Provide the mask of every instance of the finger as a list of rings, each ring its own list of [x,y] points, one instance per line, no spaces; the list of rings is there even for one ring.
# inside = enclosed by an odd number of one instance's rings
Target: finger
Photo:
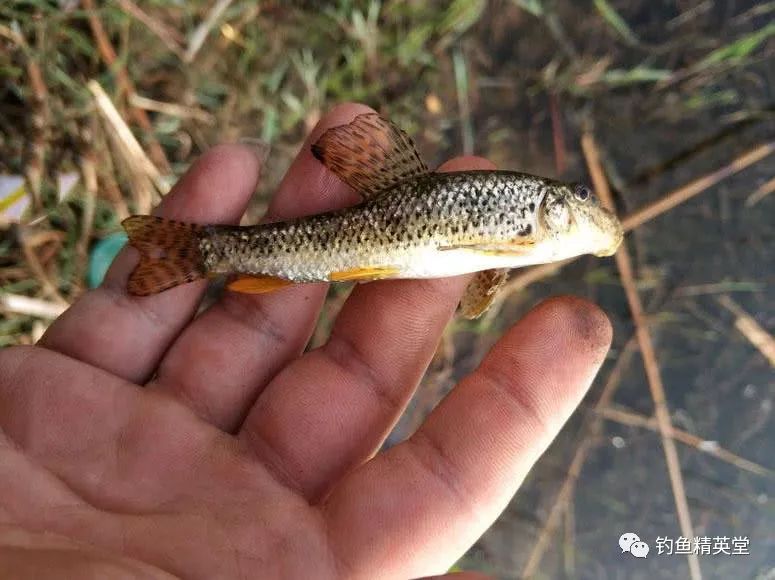
[[[432,413],[415,435],[351,473],[336,488],[321,507],[328,526],[333,551],[354,577],[368,570],[379,570],[384,577],[411,577],[444,572],[491,524],[506,505],[526,475],[580,401],[599,368],[610,345],[611,327],[605,315],[596,307],[580,299],[566,297],[546,301],[529,313],[497,343],[478,369],[460,383]],[[419,537],[425,539],[420,547],[415,540]]]
[[[294,486],[308,497],[316,497],[346,471],[370,457],[383,441],[400,415],[430,362],[444,327],[454,312],[470,276],[460,276],[446,279],[385,281],[356,287],[338,317],[330,338],[324,346],[306,355],[283,371],[268,387],[247,418],[241,436],[251,444],[271,449],[270,459],[281,463],[283,472],[292,474]],[[443,171],[495,169],[491,163],[481,158],[470,157],[456,159],[442,166]]]
[[[251,295],[229,292],[185,330],[162,361],[157,377],[151,386],[169,392],[190,406],[202,417],[225,430],[232,431],[241,423],[251,405],[265,384],[291,360],[299,356],[307,344],[325,296],[328,284],[309,284],[290,288],[268,295]],[[345,104],[337,107],[324,117],[306,141],[283,181],[269,209],[268,216],[272,221],[322,212],[357,202],[360,198],[312,156],[310,146],[326,129],[347,123],[358,115],[373,110],[362,105]],[[191,364],[193,352],[194,358],[200,364]]]
[[[150,297],[137,297],[126,294],[126,283],[138,260],[138,252],[128,246],[117,256],[101,286],[85,294],[52,325],[41,340],[40,345],[96,366],[133,382],[144,382],[153,371],[163,353],[193,315],[207,283],[203,281],[183,285]],[[222,145],[214,148],[197,160],[162,202],[154,213],[163,217],[199,223],[236,223],[244,211],[257,183],[259,172],[259,159],[249,148],[236,145]]]

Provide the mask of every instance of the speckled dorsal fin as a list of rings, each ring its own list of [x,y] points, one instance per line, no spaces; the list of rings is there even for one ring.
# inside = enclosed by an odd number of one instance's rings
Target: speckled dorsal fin
[[[374,113],[366,113],[356,117],[351,123],[327,130],[311,147],[313,155],[341,179],[367,199],[373,198],[380,192],[407,178],[428,173],[428,168],[420,157],[412,140],[405,132],[391,122]]]
[[[508,276],[508,269],[491,269],[478,272],[474,277],[467,287],[460,303],[460,307],[462,315],[469,319],[479,318],[492,304],[496,296],[498,291],[506,281]]]

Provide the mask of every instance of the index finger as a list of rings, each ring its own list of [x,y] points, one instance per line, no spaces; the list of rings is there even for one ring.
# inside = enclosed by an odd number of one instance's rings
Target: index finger
[[[604,359],[611,341],[611,327],[605,315],[596,307],[582,300],[568,297],[548,300],[533,310],[499,341],[477,370],[461,382],[431,414],[415,435],[351,473],[336,487],[321,508],[326,519],[335,555],[355,577],[373,569],[384,572],[384,577],[413,577],[445,572],[492,523],[508,503],[521,482],[581,400]]]

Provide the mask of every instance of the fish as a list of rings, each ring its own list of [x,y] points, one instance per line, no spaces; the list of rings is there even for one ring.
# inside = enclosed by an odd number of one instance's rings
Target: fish
[[[226,288],[239,293],[264,293],[303,283],[437,278],[475,273],[460,302],[460,311],[467,319],[481,316],[493,302],[510,269],[567,259],[583,254],[612,256],[623,239],[623,229],[615,214],[602,207],[588,186],[513,171],[491,170],[440,172],[430,171],[410,138],[401,128],[376,113],[364,113],[347,124],[326,130],[310,148],[315,158],[363,197],[361,204],[335,211],[286,221],[246,226],[192,224],[149,215],[131,216],[122,222],[131,244],[140,252],[140,261],[128,279],[127,290],[131,295],[148,296],[182,284],[221,275],[232,276]]]

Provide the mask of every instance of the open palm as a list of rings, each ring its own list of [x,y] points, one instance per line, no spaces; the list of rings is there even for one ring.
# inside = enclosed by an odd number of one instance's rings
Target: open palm
[[[579,299],[559,298],[542,303],[504,336],[476,371],[461,382],[410,439],[375,456],[418,383],[465,286],[467,277],[428,281],[390,281],[357,286],[347,301],[326,345],[302,355],[324,298],[326,285],[302,285],[261,297],[227,293],[202,315],[194,318],[205,284],[198,281],[146,299],[128,296],[123,288],[138,255],[128,248],[117,258],[102,287],[87,294],[53,324],[38,346],[7,349],[0,356],[0,573],[35,576],[98,573],[118,576],[251,577],[411,577],[445,572],[499,515],[533,464],[578,403],[600,365],[610,343],[610,327],[603,313]],[[202,223],[237,222],[256,185],[260,165],[249,149],[222,145],[202,157],[165,199],[157,214]],[[269,220],[324,211],[357,201],[357,197],[313,158],[306,145],[288,172],[269,210]],[[343,105],[326,115],[310,138],[367,110],[360,105]],[[469,158],[446,163],[444,169],[490,168],[485,160]]]

